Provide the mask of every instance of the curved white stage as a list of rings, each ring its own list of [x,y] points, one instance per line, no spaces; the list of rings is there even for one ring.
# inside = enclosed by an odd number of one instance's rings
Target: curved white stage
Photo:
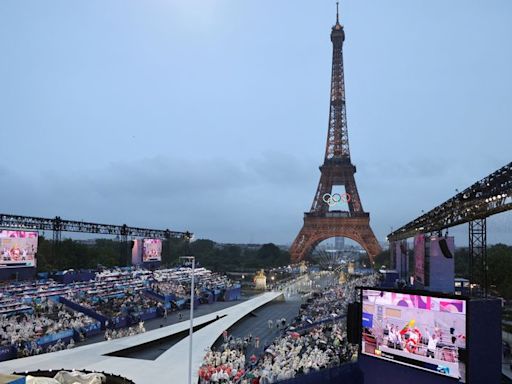
[[[148,360],[108,356],[103,355],[168,336],[190,328],[188,320],[141,334],[114,340],[101,342],[67,350],[7,361],[0,363],[0,372],[5,373],[54,369],[84,369],[117,374],[133,380],[137,384],[150,384],[167,381],[174,384],[188,383],[188,362],[189,340],[188,336],[163,353],[155,360]],[[281,296],[282,292],[267,292],[237,305],[194,319],[194,326],[199,325],[214,319],[218,316],[225,316],[201,329],[194,332],[193,343],[193,383],[198,381],[198,369],[201,364],[206,349],[211,346],[224,331],[255,309]]]

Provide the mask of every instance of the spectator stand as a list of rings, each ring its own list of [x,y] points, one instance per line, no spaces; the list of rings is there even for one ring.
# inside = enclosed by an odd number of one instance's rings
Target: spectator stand
[[[191,278],[191,268],[178,268],[161,271],[150,271],[138,268],[119,268],[100,272],[67,270],[52,276],[60,281],[51,279],[51,274],[39,274],[40,280],[12,282],[0,286],[0,361],[8,359],[72,347],[75,342],[99,333],[105,328],[118,329],[129,327],[134,323],[164,316],[165,309],[186,308]],[[199,267],[194,275],[197,282],[195,305],[214,302],[214,294],[211,289],[219,289],[225,300],[233,300],[238,298],[237,287],[228,278]],[[162,284],[164,288],[169,288],[168,292],[155,292],[152,283]],[[133,333],[131,331],[118,332],[114,335],[119,338]],[[11,323],[20,325],[14,327],[8,327]]]

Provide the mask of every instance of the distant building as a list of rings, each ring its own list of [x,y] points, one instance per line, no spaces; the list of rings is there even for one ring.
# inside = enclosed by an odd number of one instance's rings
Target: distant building
[[[345,247],[345,238],[343,237],[335,237],[334,244],[334,246],[335,250],[339,251],[343,251]]]

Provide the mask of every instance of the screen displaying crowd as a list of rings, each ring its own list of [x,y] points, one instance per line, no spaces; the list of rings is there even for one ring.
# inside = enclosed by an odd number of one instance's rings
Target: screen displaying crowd
[[[36,267],[36,257],[38,242],[38,233],[36,232],[0,230],[0,268],[13,267]]]
[[[363,289],[362,294],[362,353],[380,358],[394,361],[455,378],[465,383],[466,351],[466,300],[426,296],[371,289]]]
[[[143,239],[143,262],[157,261],[161,261],[162,247],[162,241],[159,239]]]

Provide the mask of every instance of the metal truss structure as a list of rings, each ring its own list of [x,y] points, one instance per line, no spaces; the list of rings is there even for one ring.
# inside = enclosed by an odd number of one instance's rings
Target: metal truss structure
[[[469,264],[470,282],[475,282],[475,269],[479,269],[482,273],[481,284],[484,296],[487,296],[488,281],[487,276],[488,267],[487,262],[487,233],[486,218],[481,219],[477,219],[469,222],[469,256],[470,254]],[[473,289],[471,286],[471,293],[473,293]]]
[[[58,241],[61,237],[61,232],[75,232],[118,236],[122,239],[130,236],[134,237],[155,238],[165,239],[174,238],[189,238],[193,235],[189,232],[181,232],[165,230],[130,227],[125,224],[121,225],[100,224],[80,221],[64,220],[59,217],[51,218],[45,218],[5,214],[0,214],[0,228],[7,228],[25,230],[48,230],[54,232],[54,240]]]
[[[511,162],[472,185],[440,205],[391,233],[387,235],[388,241],[394,241],[409,238],[421,233],[432,233],[440,231],[443,229],[470,222],[476,220],[480,220],[501,212],[507,211],[512,209],[512,162]]]
[[[432,233],[439,232],[443,229],[467,223],[469,227],[468,235],[469,245],[469,275],[470,283],[480,281],[481,293],[487,297],[488,289],[487,238],[487,231],[486,218],[512,209],[512,162],[482,179],[430,211],[386,236],[390,242],[409,238],[421,233]],[[480,271],[479,279],[476,279],[476,271]]]
[[[125,224],[121,225],[117,225],[103,224],[69,220],[64,220],[59,217],[52,218],[45,218],[26,216],[4,214],[0,214],[0,228],[7,228],[15,230],[29,230],[27,231],[47,230],[53,232],[53,241],[52,252],[55,257],[59,252],[59,246],[62,232],[73,232],[106,235],[119,236],[120,242],[120,253],[122,258],[126,257],[128,266],[130,259],[130,248],[128,244],[128,237],[155,238],[166,240],[173,238],[183,239],[188,242],[193,234],[187,231],[183,232],[171,231],[167,229],[163,230],[134,227],[130,227]]]

